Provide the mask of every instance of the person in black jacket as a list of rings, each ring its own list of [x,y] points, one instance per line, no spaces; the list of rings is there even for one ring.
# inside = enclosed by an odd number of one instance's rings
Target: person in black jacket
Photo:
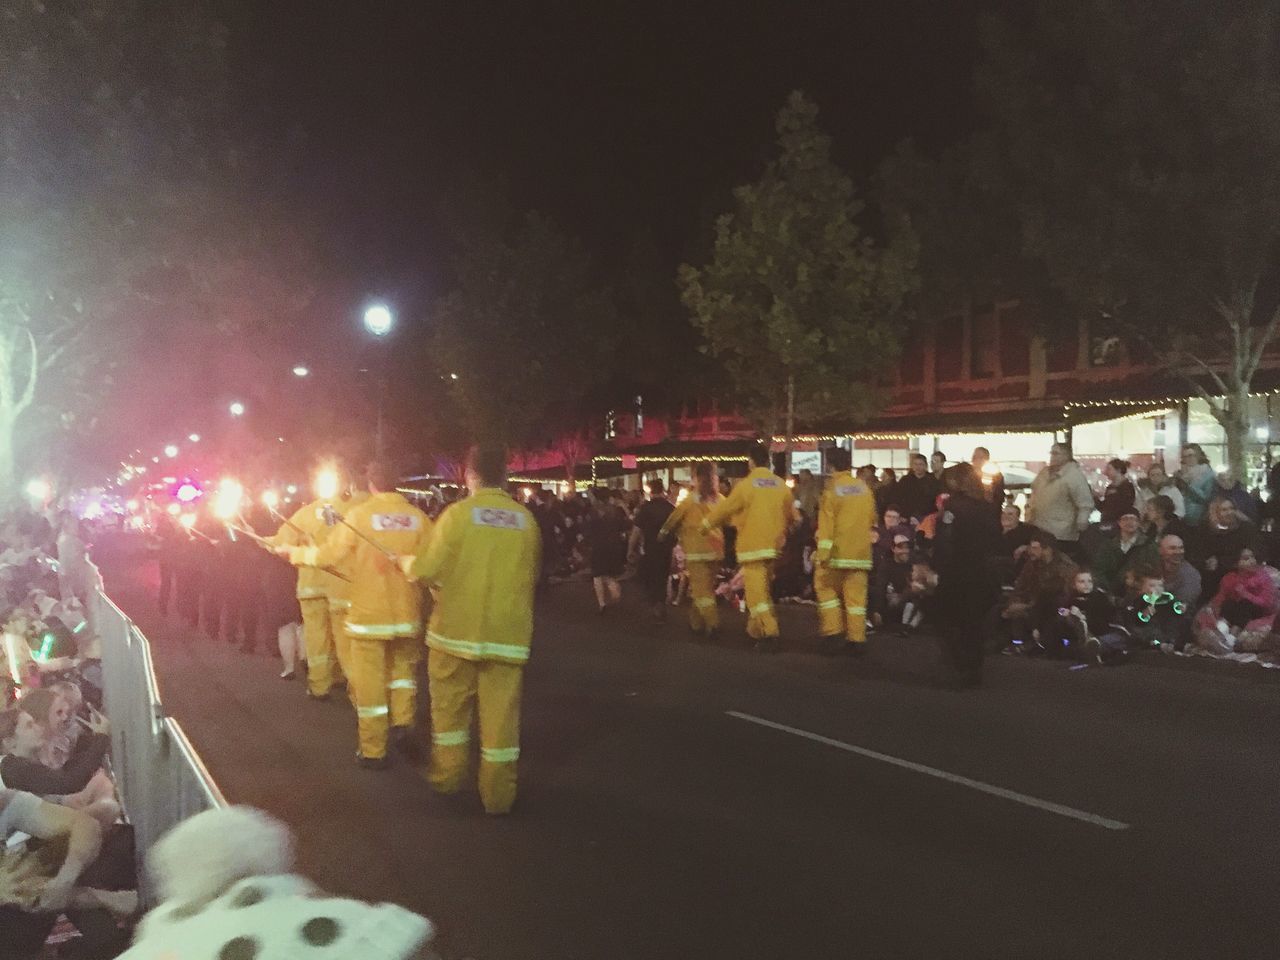
[[[938,622],[943,632],[947,684],[957,689],[980,686],[981,682],[983,651],[983,622],[1000,595],[1000,583],[991,559],[1001,552],[1001,531],[998,508],[986,500],[980,478],[970,463],[960,463],[946,469],[945,482],[950,495],[938,526],[934,545],[933,566],[939,580],[934,599]]]
[[[34,758],[43,744],[43,734],[33,717],[18,705],[0,713],[0,777],[5,787],[48,797],[59,797],[77,794],[84,789],[99,769],[110,746],[110,737],[104,733],[93,733],[81,738],[66,765],[59,769],[52,769]]]
[[[917,522],[924,517],[935,512],[937,495],[941,492],[941,486],[936,478],[929,473],[929,460],[922,454],[916,453],[911,455],[911,472],[896,482],[889,500],[890,505],[898,509],[905,519]]]
[[[641,505],[635,514],[634,523],[642,538],[642,554],[637,568],[655,619],[665,618],[666,588],[671,566],[671,560],[674,542],[660,539],[659,533],[675,507],[667,497],[664,484],[659,478],[649,484],[650,499]]]

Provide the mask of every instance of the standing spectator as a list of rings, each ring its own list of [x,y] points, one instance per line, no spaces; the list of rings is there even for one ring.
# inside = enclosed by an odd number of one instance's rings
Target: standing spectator
[[[1000,550],[1000,528],[997,509],[986,501],[980,480],[972,465],[961,463],[946,470],[946,485],[950,495],[935,544],[933,566],[939,576],[935,600],[951,674],[949,681],[957,688],[975,687],[981,684],[983,652],[983,626],[988,612],[1000,597],[999,580],[989,560]]]
[[[1200,573],[1185,559],[1185,545],[1182,537],[1172,534],[1167,534],[1159,539],[1159,557],[1164,589],[1170,593],[1188,609],[1196,609],[1202,595],[1202,581]]]
[[[937,495],[942,491],[938,481],[929,471],[929,461],[923,454],[913,453],[910,462],[910,473],[895,484],[894,492],[889,499],[889,504],[898,509],[904,518],[914,523],[935,511]]]
[[[1098,586],[1105,591],[1115,594],[1122,589],[1125,571],[1134,566],[1151,567],[1155,564],[1156,554],[1154,547],[1141,532],[1138,514],[1135,508],[1130,507],[1119,515],[1117,522],[1118,535],[1104,543],[1093,563],[1093,574]]]
[[[93,588],[94,571],[89,559],[81,523],[75,515],[68,511],[63,514],[59,533],[56,543],[60,597],[65,600],[75,597],[87,606],[89,602],[89,596]]]
[[[1254,524],[1258,523],[1259,515],[1258,503],[1254,498],[1234,476],[1233,472],[1229,468],[1225,468],[1216,474],[1215,483],[1214,497],[1230,499],[1235,505],[1238,512]]]
[[[941,488],[943,485],[943,477],[946,467],[946,456],[941,450],[935,450],[931,456],[929,461],[930,471]]]
[[[1202,533],[1199,553],[1203,572],[1204,593],[1209,596],[1216,594],[1221,581],[1244,549],[1249,549],[1257,554],[1260,548],[1261,538],[1255,526],[1239,515],[1232,499],[1222,498],[1211,501],[1208,515],[1209,525]]]
[[[1136,498],[1135,488],[1128,476],[1129,461],[1113,458],[1105,465],[1104,472],[1108,482],[1102,496],[1097,501],[1103,527],[1108,530],[1115,528],[1121,515],[1134,509]]]
[[[627,555],[627,541],[630,523],[621,507],[614,502],[608,491],[596,491],[596,508],[588,523],[586,535],[590,552],[590,568],[599,613],[603,615],[608,607],[621,601],[621,588],[618,580],[625,571]]]
[[[1003,507],[1006,497],[1006,485],[1003,473],[997,469],[990,473],[986,470],[991,458],[989,450],[984,445],[975,448],[971,458],[971,463],[981,479],[987,500],[999,507]]]
[[[1064,443],[1054,443],[1050,451],[1049,464],[1033,479],[1026,517],[1027,522],[1052,535],[1066,554],[1077,554],[1080,535],[1088,526],[1090,516],[1095,506],[1092,492],[1082,470],[1074,460],[1069,446]]]
[[[883,515],[893,496],[897,481],[896,471],[889,466],[881,470],[879,484],[875,490],[877,516]]]
[[[811,528],[816,525],[818,506],[822,491],[822,485],[820,481],[813,477],[812,472],[807,468],[799,471],[795,489],[796,498],[798,502],[800,512],[809,522]]]
[[[1135,489],[1138,507],[1143,508],[1156,496],[1161,495],[1168,497],[1172,504],[1173,515],[1182,518],[1185,514],[1185,502],[1182,492],[1166,471],[1164,465],[1157,461],[1148,469],[1146,477],[1137,482]]]
[[[1213,496],[1215,484],[1214,472],[1200,444],[1188,443],[1181,450],[1181,469],[1178,476],[1185,501],[1185,518],[1193,527],[1203,524],[1208,516],[1208,508]]]
[[[642,504],[636,512],[634,523],[642,539],[642,551],[638,571],[655,619],[665,619],[666,586],[671,567],[672,541],[660,539],[660,533],[666,521],[674,510],[674,506],[667,497],[663,481],[655,478],[649,485],[650,499]]]

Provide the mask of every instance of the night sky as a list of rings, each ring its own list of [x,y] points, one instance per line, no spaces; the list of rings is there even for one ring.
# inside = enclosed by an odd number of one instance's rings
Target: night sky
[[[800,87],[818,102],[841,161],[864,183],[880,158],[907,136],[930,148],[943,145],[967,130],[978,5],[904,0],[893,3],[442,3],[414,2],[272,4],[239,22],[232,45],[241,55],[262,138],[284,144],[301,134],[306,147],[292,186],[299,202],[331,224],[351,269],[368,273],[370,286],[405,286],[409,298],[418,298],[424,265],[447,246],[433,217],[442,202],[474,180],[503,182],[516,209],[541,209],[584,240],[606,269],[623,264],[636,243],[652,248],[670,266],[698,253],[714,215],[726,207],[730,187],[756,177],[773,144],[772,118],[789,91]]]

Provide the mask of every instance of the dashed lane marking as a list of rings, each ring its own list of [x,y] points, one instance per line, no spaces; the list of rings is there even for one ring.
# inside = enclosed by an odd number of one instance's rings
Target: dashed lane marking
[[[861,756],[929,776],[1038,809],[1091,824],[1105,829],[1117,831],[1129,829],[1129,824],[1053,802],[1041,799],[918,763],[889,755],[752,715],[735,711],[726,711],[726,715],[732,717]]]

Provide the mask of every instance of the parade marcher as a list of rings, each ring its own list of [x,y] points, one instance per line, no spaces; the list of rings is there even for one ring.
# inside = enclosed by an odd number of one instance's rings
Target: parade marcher
[[[721,538],[703,532],[702,523],[719,499],[713,464],[699,461],[694,467],[695,488],[677,505],[664,524],[660,535],[665,538],[675,535],[684,553],[691,599],[690,624],[694,633],[712,636],[718,632],[719,623],[715,592],[716,575],[722,562],[723,546]]]
[[[862,654],[865,649],[868,581],[872,565],[871,531],[876,521],[875,495],[850,472],[851,454],[842,448],[834,448],[827,453],[832,470],[819,504],[816,563],[814,579],[823,654]]]
[[[350,586],[354,573],[351,567],[353,555],[349,553],[345,560],[334,565],[335,576],[328,577],[325,584],[329,615],[329,627],[333,640],[335,656],[344,675],[349,678],[351,674],[350,657],[350,636],[346,630],[346,618],[351,605],[349,594]],[[335,505],[339,514],[344,515],[370,497],[366,491],[350,488]],[[355,693],[348,682],[348,695],[353,705],[355,704]]]
[[[957,688],[974,687],[981,685],[984,619],[1000,597],[999,578],[990,560],[1001,550],[1001,531],[998,509],[986,500],[981,481],[971,464],[961,463],[947,469],[945,478],[949,496],[934,545],[933,564],[939,579],[934,601],[944,632],[944,646],[950,671],[949,684]]]
[[[667,580],[670,574],[672,550],[672,544],[659,537],[664,525],[675,508],[667,497],[664,483],[659,479],[655,479],[649,485],[650,498],[636,512],[634,523],[641,536],[643,552],[638,567],[638,572],[653,614],[656,619],[665,618],[665,600]]]
[[[370,497],[341,517],[330,507],[326,512],[335,521],[323,544],[282,549],[294,564],[350,571],[345,631],[349,639],[350,682],[354,687],[360,744],[357,759],[361,766],[378,770],[385,767],[389,736],[401,750],[411,757],[416,750],[411,735],[416,709],[416,669],[422,626],[422,598],[419,586],[408,579],[398,566],[398,557],[417,553],[427,541],[431,526],[429,517],[392,488],[393,478],[387,465],[373,462],[366,470]]]
[[[466,477],[471,496],[445,510],[425,548],[414,557],[403,558],[406,569],[433,588],[436,600],[427,632],[428,664],[433,734],[430,785],[441,794],[458,792],[467,773],[473,714],[478,713],[480,744],[479,793],[487,814],[508,814],[516,798],[521,689],[533,631],[533,604],[541,551],[541,535],[532,514],[502,489],[505,479],[505,450],[484,445],[471,452]]]
[[[328,599],[329,591],[336,588],[337,578],[329,571],[307,563],[298,570],[296,592],[302,616],[304,645],[306,652],[308,697],[319,700],[327,700],[341,675],[336,655],[336,645]],[[320,547],[324,544],[331,532],[332,506],[338,492],[337,476],[332,470],[322,470],[315,479],[317,499],[301,507],[283,523],[271,541],[278,548]],[[288,552],[281,549],[282,556],[291,557]]]
[[[778,624],[772,603],[771,586],[774,563],[779,554],[788,530],[798,520],[791,491],[782,479],[770,469],[770,452],[767,444],[761,443],[751,449],[751,458],[754,466],[747,476],[736,483],[728,496],[714,506],[701,525],[705,531],[731,523],[737,530],[735,546],[737,561],[741,568],[748,614],[748,635],[756,640],[755,648],[758,652],[773,653],[780,649]]]

